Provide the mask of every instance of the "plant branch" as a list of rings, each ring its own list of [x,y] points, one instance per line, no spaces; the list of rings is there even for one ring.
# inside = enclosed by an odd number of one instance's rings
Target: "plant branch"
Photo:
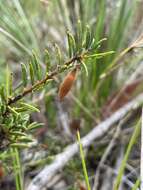
[[[58,68],[49,74],[47,74],[45,78],[39,81],[30,87],[24,89],[24,91],[20,94],[14,97],[9,99],[7,105],[10,105],[17,102],[17,101],[21,99],[25,96],[30,93],[34,90],[35,90],[39,87],[46,83],[48,80],[53,79],[54,75],[55,76],[62,71],[67,69],[66,66],[68,66],[72,63],[76,61],[78,61],[82,59],[83,55],[78,55],[65,62],[65,64],[64,65],[59,68]]]

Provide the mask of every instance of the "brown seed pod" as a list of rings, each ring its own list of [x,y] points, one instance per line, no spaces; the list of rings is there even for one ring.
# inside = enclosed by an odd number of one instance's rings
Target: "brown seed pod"
[[[63,99],[71,89],[72,86],[76,78],[77,68],[76,68],[74,69],[69,73],[67,75],[64,80],[60,86],[58,95],[61,102]]]

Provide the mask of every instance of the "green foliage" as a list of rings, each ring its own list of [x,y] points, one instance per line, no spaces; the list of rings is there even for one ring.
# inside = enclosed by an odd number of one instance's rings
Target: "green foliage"
[[[51,62],[49,52],[46,48],[45,53],[44,61],[46,65],[46,72],[48,73],[50,68]]]
[[[1,129],[4,134],[4,139],[8,139],[8,145],[15,147],[29,147],[28,142],[32,142],[33,139],[28,135],[30,130],[38,127],[42,124],[38,124],[35,122],[29,124],[29,114],[33,112],[39,112],[39,110],[33,105],[24,101],[23,98],[28,94],[32,93],[37,90],[56,75],[72,67],[80,66],[81,67],[83,66],[88,75],[88,70],[86,64],[86,60],[90,59],[91,60],[97,58],[97,59],[110,54],[113,53],[112,51],[103,53],[96,53],[96,49],[102,41],[97,42],[93,39],[89,38],[89,34],[90,32],[88,27],[88,33],[86,28],[85,31],[85,35],[79,35],[84,31],[81,27],[81,21],[78,22],[77,32],[74,37],[69,31],[67,34],[68,42],[69,56],[69,60],[62,64],[61,63],[62,58],[60,49],[56,44],[55,48],[55,52],[57,61],[57,69],[53,71],[49,71],[50,63],[49,53],[47,49],[45,53],[46,61],[46,68],[50,74],[47,73],[47,70],[44,74],[42,73],[40,63],[35,52],[34,51],[30,59],[29,68],[29,76],[27,70],[26,65],[22,63],[21,65],[22,81],[22,85],[14,93],[13,90],[12,83],[11,74],[7,66],[6,79],[6,88],[2,84],[0,91],[1,97],[0,95],[1,108],[0,106]]]
[[[26,87],[27,85],[27,70],[25,64],[22,63],[21,66],[22,76],[23,86]]]
[[[88,70],[86,64],[86,59],[99,58],[114,52],[98,53],[97,55],[94,47],[99,47],[95,43],[94,39],[89,38],[89,34],[86,30],[85,35],[80,35],[82,31],[80,22],[78,22],[77,34],[76,32],[74,37],[70,32],[67,33],[69,54],[69,60],[62,64],[61,63],[62,58],[60,48],[55,44],[55,53],[57,62],[57,66],[56,70],[52,71],[49,70],[50,66],[50,59],[48,49],[45,53],[46,61],[46,72],[42,73],[40,63],[35,52],[33,52],[29,65],[29,76],[26,67],[24,64],[21,64],[22,82],[22,86],[19,87],[15,93],[13,91],[11,75],[9,70],[7,66],[6,79],[6,87],[1,85],[0,94],[1,94],[0,99],[1,104],[0,105],[0,122],[1,132],[3,135],[3,137],[0,149],[7,149],[11,148],[12,152],[14,173],[15,173],[16,189],[21,190],[23,189],[21,172],[20,167],[19,155],[18,150],[20,148],[29,148],[32,141],[33,143],[33,139],[30,135],[30,131],[42,125],[35,122],[30,123],[29,119],[31,112],[40,112],[37,108],[31,104],[26,102],[23,100],[26,95],[34,92],[40,88],[55,76],[66,70],[70,68],[79,67],[84,67],[87,74],[88,74]],[[82,158],[82,161],[86,182],[89,190],[90,189],[85,163],[83,156],[81,145],[80,146],[80,150]],[[18,173],[16,170],[16,167],[19,167]],[[6,145],[4,144],[5,140],[8,141]],[[5,95],[5,87],[6,89],[6,98]],[[79,134],[78,139],[80,142]],[[29,87],[29,82],[31,84]]]
[[[118,89],[116,77],[118,73],[117,68],[121,67],[119,63],[121,58],[129,52],[129,48],[125,48],[130,39],[128,33],[133,14],[136,7],[136,1],[129,2],[126,0],[119,0],[118,7],[113,0],[112,11],[106,0],[86,0],[70,1],[66,0],[62,1],[49,1],[48,6],[42,5],[41,1],[35,0],[34,5],[31,0],[27,1],[13,0],[11,1],[5,0],[0,1],[0,34],[1,44],[0,48],[2,53],[0,63],[0,67],[6,63],[11,66],[21,62],[21,79],[18,86],[13,86],[16,84],[9,66],[6,68],[6,77],[0,85],[0,131],[2,135],[0,150],[7,152],[0,155],[9,156],[9,149],[29,148],[34,140],[31,135],[34,129],[41,127],[44,124],[30,121],[30,115],[34,112],[40,111],[30,98],[25,98],[29,94],[36,95],[37,91],[42,91],[45,93],[45,101],[47,102],[45,113],[50,117],[50,124],[53,128],[53,120],[55,123],[55,117],[57,109],[53,106],[53,100],[56,95],[57,87],[57,82],[59,82],[55,76],[67,72],[73,68],[78,67],[84,72],[79,72],[78,81],[74,89],[74,95],[71,96],[74,103],[70,111],[72,116],[82,118],[86,127],[82,133],[88,132],[93,123],[101,120],[102,108],[110,94]],[[142,55],[138,60],[122,60],[123,63],[126,62],[132,65],[142,59]],[[53,46],[48,44],[49,39],[57,45]],[[21,177],[17,177],[17,189],[21,182],[19,181]],[[20,163],[17,161],[14,166],[15,170]],[[46,96],[46,95],[52,91],[52,96]],[[67,36],[67,48],[65,41]],[[17,72],[14,68],[14,75]],[[45,29],[46,23],[48,27]]]

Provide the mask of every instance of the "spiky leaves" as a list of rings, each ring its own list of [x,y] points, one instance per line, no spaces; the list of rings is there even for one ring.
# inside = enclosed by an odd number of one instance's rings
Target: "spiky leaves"
[[[12,88],[11,76],[9,71],[7,71],[6,90],[1,85],[0,92],[0,117],[4,119],[3,125],[8,127],[7,131],[10,135],[9,141],[15,143],[12,145],[20,146],[20,142],[23,147],[24,139],[29,142],[29,138],[27,135],[28,130],[35,128],[39,125],[35,124],[31,124],[31,127],[27,128],[28,124],[28,120],[23,122],[23,117],[28,114],[34,111],[39,111],[36,107],[28,103],[22,101],[22,99],[28,94],[33,93],[38,90],[46,84],[47,84],[47,81],[54,80],[55,76],[67,70],[72,69],[67,75],[60,86],[58,95],[60,100],[62,100],[68,94],[71,89],[76,78],[78,68],[84,68],[88,76],[88,70],[87,63],[91,62],[85,60],[89,59],[89,60],[101,58],[114,52],[96,53],[96,50],[105,39],[100,40],[99,42],[95,42],[94,38],[92,38],[92,34],[89,26],[83,27],[80,20],[77,25],[76,34],[72,34],[71,32],[67,31],[69,59],[62,64],[63,58],[59,45],[55,45],[54,54],[54,61],[56,60],[56,64],[55,70],[51,71],[51,67],[52,57],[48,50],[45,51],[45,59],[44,61],[46,69],[42,70],[43,65],[35,52],[33,52],[29,63],[27,66],[22,63],[21,65],[22,75],[22,90],[21,85],[16,90],[11,98],[13,89]],[[17,135],[21,135],[22,139],[21,137]],[[20,90],[22,91],[20,94]],[[9,115],[9,117],[6,116]]]
[[[21,63],[22,79],[22,82],[24,87],[26,87],[28,82],[27,75],[27,70],[25,64]]]

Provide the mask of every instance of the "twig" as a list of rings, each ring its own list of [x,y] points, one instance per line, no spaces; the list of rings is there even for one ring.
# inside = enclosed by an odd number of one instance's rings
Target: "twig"
[[[65,70],[67,69],[67,66],[71,65],[69,64],[76,62],[74,61],[79,61],[84,58],[85,53],[84,53],[80,55],[77,55],[73,57],[63,64],[60,68],[58,67],[52,72],[51,73],[46,75],[44,79],[37,81],[36,83],[29,87],[25,88],[24,89],[22,93],[17,95],[14,97],[8,99],[8,101],[6,105],[6,109],[4,113],[3,112],[3,117],[7,115],[9,112],[8,106],[10,106],[10,105],[15,103],[23,98],[27,95],[31,93],[35,90],[37,89],[46,83],[48,80],[53,79],[53,77]]]
[[[81,59],[82,57],[82,55],[78,55],[80,56],[76,56],[72,58],[68,61],[59,69],[59,68],[49,74],[47,74],[45,78],[39,81],[37,81],[37,83],[28,88],[25,88],[23,92],[20,94],[14,97],[9,99],[7,104],[10,105],[16,102],[21,99],[25,96],[30,93],[34,90],[38,88],[40,86],[46,83],[48,80],[53,79],[54,76],[61,72],[61,71],[66,69],[65,65],[66,66],[68,66],[72,63],[76,61]]]
[[[27,189],[28,190],[38,190],[43,188],[59,170],[63,168],[74,155],[78,153],[78,144],[76,143],[69,145],[64,151],[56,156],[55,159],[52,164],[45,166],[45,167],[32,181],[29,185]],[[101,137],[106,133],[107,133],[112,126],[114,124],[124,117],[129,111],[136,109],[143,103],[143,94],[138,95],[135,99],[131,101],[121,108],[116,111],[113,115],[104,121],[102,122],[91,130],[86,136],[81,139],[81,142],[84,148],[87,147],[92,144],[94,140]]]

